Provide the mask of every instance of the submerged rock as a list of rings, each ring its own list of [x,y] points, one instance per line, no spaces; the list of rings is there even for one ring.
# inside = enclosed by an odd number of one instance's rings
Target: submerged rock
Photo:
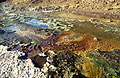
[[[0,28],[0,34],[5,33],[5,31]]]

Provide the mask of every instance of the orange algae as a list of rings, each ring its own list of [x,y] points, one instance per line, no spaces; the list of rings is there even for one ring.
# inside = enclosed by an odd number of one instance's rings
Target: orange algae
[[[41,36],[34,34],[31,33],[27,35],[29,36],[29,37],[35,40],[36,40],[38,45],[41,45],[43,51],[50,50],[57,51],[55,52],[70,51],[70,52],[77,51],[82,51],[80,50],[85,51],[87,51],[95,49],[99,49],[102,51],[110,51],[114,49],[119,49],[119,47],[115,45],[112,44],[114,43],[111,43],[102,39],[100,39],[95,36],[90,34],[86,34],[76,33],[74,31],[70,31],[68,32],[63,32],[60,34],[55,36],[47,37],[46,38],[46,39],[41,38]],[[99,44],[99,48],[98,47]]]
[[[84,50],[87,51],[85,50],[95,49],[97,44],[97,40],[95,40],[96,37],[92,35],[84,34],[78,34],[76,35],[76,33],[69,31],[71,32],[65,32],[61,35],[60,36],[58,42],[56,42],[56,46],[54,46],[53,50],[58,51],[75,51]],[[70,37],[68,36],[74,37],[74,36],[78,37],[73,39],[72,40],[68,38],[65,37]]]
[[[59,34],[58,40],[59,41],[55,42],[55,46],[53,46],[52,50],[59,52],[58,51],[60,52],[65,51],[71,51],[69,52],[76,51],[82,51],[80,50],[84,51],[87,51],[95,49],[100,49],[102,51],[110,51],[117,48],[118,49],[120,48],[113,43],[111,43],[107,41],[100,39],[93,35],[89,34],[84,34],[76,33],[72,31],[68,31],[70,32],[63,32],[60,36]],[[66,38],[69,37],[75,37],[73,36],[78,36],[76,38],[72,39]],[[99,44],[99,48],[98,46]]]
[[[45,50],[51,50],[59,52],[66,51],[71,51],[69,52],[76,51],[82,51],[80,50],[84,51],[87,51],[95,49],[98,49],[97,46],[98,45],[99,45],[99,49],[102,50],[102,51],[104,50],[108,51],[109,50],[115,49],[117,47],[113,45],[106,41],[101,40],[96,38],[94,35],[86,34],[75,33],[72,31],[68,31],[70,32],[63,32],[63,33],[56,36],[49,37],[45,39],[40,38],[39,36],[35,35],[33,35],[32,33],[31,38],[33,38],[38,41],[38,43],[42,45],[42,49]]]
[[[73,52],[78,54],[76,55],[81,55],[83,57],[84,61],[83,65],[82,63],[81,65],[84,72],[81,73],[87,77],[92,78],[99,78],[101,76],[102,72],[103,71],[99,69],[94,67],[92,62],[86,57],[85,52],[81,51],[76,51],[78,52],[75,51]]]
[[[67,43],[62,42],[64,43],[63,44],[59,44],[57,45],[59,46],[55,47],[57,50],[61,50],[72,51],[85,50],[91,49],[95,47],[96,47],[97,41],[95,41],[93,36],[84,35],[86,36],[82,37],[84,38],[76,41],[71,41]],[[59,48],[58,49],[58,47],[59,47]]]

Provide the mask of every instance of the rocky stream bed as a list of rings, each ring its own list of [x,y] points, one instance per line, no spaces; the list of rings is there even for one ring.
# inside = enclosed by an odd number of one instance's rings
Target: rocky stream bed
[[[119,78],[120,76],[120,26],[119,24],[107,23],[103,21],[99,20],[95,18],[86,19],[82,19],[65,17],[55,17],[50,16],[51,12],[46,11],[42,12],[45,9],[42,9],[42,11],[35,8],[29,10],[29,11],[25,9],[15,8],[14,9],[12,5],[0,5],[0,77],[3,78]],[[113,22],[109,18],[108,22]],[[55,14],[54,10],[52,14]],[[22,11],[19,10],[24,10]]]

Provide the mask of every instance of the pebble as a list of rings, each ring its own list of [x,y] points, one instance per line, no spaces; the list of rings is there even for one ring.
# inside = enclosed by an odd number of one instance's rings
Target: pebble
[[[0,45],[0,51],[7,51],[7,46]]]
[[[53,62],[53,59],[49,57],[47,57],[47,61],[49,62]]]
[[[54,65],[50,65],[49,67],[50,71],[55,71],[57,69]]]
[[[98,40],[95,36],[94,39],[95,40],[97,41]]]

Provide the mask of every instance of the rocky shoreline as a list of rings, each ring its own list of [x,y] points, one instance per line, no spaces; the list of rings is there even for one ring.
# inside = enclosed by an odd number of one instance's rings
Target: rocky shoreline
[[[9,2],[9,0],[0,4],[4,5],[2,6],[5,10],[6,8],[6,13],[9,12],[25,12],[27,15],[28,11],[29,11],[33,13],[34,14],[38,13],[36,12],[43,14],[41,13],[45,14],[43,13],[50,15],[51,13],[58,12],[62,12],[73,13],[73,14],[89,16],[94,17],[106,18],[113,19],[120,19],[120,13],[119,8],[120,10],[119,6],[120,4],[118,0],[114,1],[116,0],[112,0],[108,1],[107,0],[103,1],[93,1],[95,0],[87,1],[71,1],[72,5],[70,5],[65,3],[69,2],[69,0],[67,1],[62,1],[64,2],[61,1],[60,5],[56,5],[53,3],[51,2],[53,1],[47,2],[49,1],[44,1],[40,2],[35,0],[34,2],[33,0],[33,3],[28,0],[29,1],[22,1],[24,2],[20,1],[20,3],[18,0],[18,3],[13,0],[14,1],[10,0]],[[59,4],[60,1],[56,2],[55,0],[56,4]],[[28,6],[24,4],[28,3],[26,2],[30,2],[28,4]],[[10,5],[5,5],[5,4],[9,4]],[[88,6],[90,7],[87,7]]]
[[[25,55],[25,53],[16,51],[7,51],[7,48],[4,46],[0,46],[0,77],[3,78],[7,78],[5,77],[10,78],[19,78],[17,77],[22,78],[46,78],[47,73],[43,71],[38,68],[34,67],[34,64],[33,64],[31,59],[23,59],[25,60],[21,59],[17,59],[20,57]]]
[[[93,17],[101,18],[114,19],[120,19],[120,14],[118,13],[110,13],[106,11],[96,11],[92,10],[94,11],[88,10],[89,11],[83,10],[76,9],[78,10],[72,9],[67,9],[63,10],[63,12],[72,13],[77,15],[81,15]]]

